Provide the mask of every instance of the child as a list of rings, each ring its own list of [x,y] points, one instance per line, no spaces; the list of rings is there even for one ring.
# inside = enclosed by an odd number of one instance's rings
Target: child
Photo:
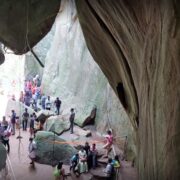
[[[63,167],[63,162],[60,161],[56,167],[53,174],[54,174],[56,180],[62,180],[60,179],[64,180],[65,176],[65,171]]]
[[[74,173],[75,172],[75,168],[77,165],[79,161],[79,156],[80,155],[77,154],[73,155],[73,157],[71,159],[70,172],[72,168]]]
[[[113,136],[111,131],[109,130],[108,129],[107,134],[105,137],[106,137],[106,143],[103,147],[105,150],[106,148],[106,153],[105,157],[108,157],[109,152],[111,151],[111,147],[113,143]]]
[[[113,166],[115,167],[113,168],[120,168],[120,163],[118,155],[115,155],[115,157],[113,161],[112,162]]]

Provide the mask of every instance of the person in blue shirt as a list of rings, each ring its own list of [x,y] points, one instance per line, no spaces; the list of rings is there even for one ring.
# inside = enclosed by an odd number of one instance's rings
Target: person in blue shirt
[[[75,168],[77,165],[79,161],[79,156],[80,155],[77,154],[73,155],[73,157],[71,159],[70,172],[72,168],[74,173],[75,172]]]

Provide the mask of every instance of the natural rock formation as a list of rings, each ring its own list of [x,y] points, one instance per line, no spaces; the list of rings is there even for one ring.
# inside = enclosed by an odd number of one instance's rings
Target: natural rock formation
[[[28,110],[28,113],[31,114],[35,113],[35,111],[31,108],[27,106],[26,106],[22,103],[17,101],[14,101],[10,99],[7,104],[6,110],[6,114],[5,112],[6,117],[9,117],[11,114],[11,110],[15,110],[16,114],[16,116],[17,116],[21,118],[23,113],[24,113],[26,107]]]
[[[37,114],[37,120],[40,121],[43,125],[44,123],[50,116],[54,115],[55,114],[51,111],[47,110],[40,110]]]
[[[0,144],[0,172],[4,167],[5,169],[6,162],[7,152],[3,144],[1,142]]]
[[[37,132],[35,140],[37,146],[36,155],[37,155],[37,159],[36,161],[43,164],[55,165],[60,161],[62,161],[67,164],[69,163],[70,159],[76,152],[77,151],[64,140],[58,137],[58,136],[51,132],[40,131],[38,132]]]
[[[5,59],[5,58],[4,54],[2,50],[1,43],[0,44],[0,65],[4,63]]]
[[[76,0],[78,15],[88,47],[95,60],[105,74],[131,120],[133,127],[136,132],[138,152],[138,164],[140,176],[142,180],[180,179],[180,156],[179,152],[180,146],[179,122],[180,114],[180,56],[179,52],[180,42],[180,1],[170,0],[165,0],[161,1],[153,0],[149,1],[145,0],[134,1],[128,0],[103,0],[99,1],[95,0]],[[66,5],[62,4],[58,18],[60,18],[61,26],[56,25],[55,37],[48,56],[46,65],[49,64],[44,73],[48,74],[50,68],[52,73],[48,81],[52,86],[51,90],[45,89],[45,92],[56,96],[60,96],[64,103],[64,109],[70,106],[68,102],[73,102],[72,105],[79,105],[76,113],[78,118],[78,112],[83,112],[81,118],[87,117],[92,109],[92,103],[99,107],[105,107],[113,113],[112,106],[108,108],[106,99],[108,100],[112,99],[107,92],[105,86],[106,79],[98,76],[99,70],[94,70],[95,65],[91,66],[80,58],[76,59],[75,57],[83,57],[83,59],[89,59],[89,54],[82,50],[85,46],[81,44],[82,40],[77,32],[78,26],[76,13],[72,10],[70,15],[65,13],[71,9],[64,11]],[[21,45],[25,42],[24,35],[27,29],[19,25],[10,28],[8,21],[0,21],[1,29],[0,36],[6,40],[6,44],[17,52],[22,49]],[[108,115],[106,125],[110,121],[114,129],[118,129],[117,124],[121,127],[119,118],[115,118]],[[79,72],[81,75],[77,77],[74,64],[77,64],[79,62]],[[97,112],[97,125],[100,121],[100,112],[98,107]],[[1,9],[0,13],[9,12],[15,12],[5,8],[5,10]],[[104,101],[99,103],[93,99],[95,96]],[[62,19],[69,18],[72,23],[68,23]],[[95,76],[95,87],[92,82],[92,76]],[[125,128],[122,128],[122,132],[114,131],[121,135]],[[77,98],[80,94],[84,94],[83,98]],[[87,82],[86,86],[78,82]],[[0,15],[1,19],[7,16]],[[70,92],[75,88],[75,93]],[[9,38],[15,32],[15,36]],[[57,84],[61,87],[57,90]],[[83,102],[89,102],[86,106]],[[104,111],[104,115],[110,114]],[[22,9],[21,4],[17,5]],[[7,1],[3,1],[3,6]],[[73,39],[77,39],[77,44]],[[71,52],[75,52],[73,57]],[[67,89],[63,88],[67,84]],[[17,16],[16,19],[22,19]],[[59,80],[54,77],[58,76]],[[17,23],[13,18],[13,22]],[[40,31],[36,31],[37,35]],[[71,42],[69,46],[67,42]],[[43,80],[48,80],[48,77]],[[44,5],[47,3],[40,3]],[[70,52],[67,50],[71,48]],[[119,107],[116,109],[123,109]]]
[[[61,8],[54,25],[52,29],[53,39],[51,43],[51,47],[47,54],[43,76],[42,84],[44,93],[55,97],[58,96],[62,101],[61,111],[63,115],[69,116],[71,107],[75,107],[76,115],[75,122],[80,126],[84,126],[96,104],[96,124],[99,130],[104,133],[105,130],[108,129],[110,124],[114,130],[115,136],[117,136],[117,141],[122,141],[125,135],[129,135],[131,149],[135,152],[135,147],[131,145],[134,144],[132,137],[132,127],[129,122],[126,114],[117,97],[112,90],[112,88],[108,85],[107,80],[97,65],[93,61],[93,59],[86,46],[79,23],[73,1],[64,0],[61,4]]]
[[[44,124],[44,128],[47,132],[48,131],[54,132],[59,135],[63,133],[65,131],[69,129],[70,125],[70,124],[69,120],[65,119],[61,116],[52,116],[54,117],[49,117],[46,121],[45,126]]]
[[[34,46],[41,38],[43,38],[50,29],[53,23],[55,18],[58,11],[59,10],[60,0],[55,0],[51,1],[47,0],[41,0],[25,1],[23,0],[17,1],[15,5],[13,0],[11,0],[7,2],[6,0],[2,0],[1,2],[0,11],[0,22],[1,26],[0,31],[0,41],[7,46],[12,49],[15,53],[20,54],[22,54],[30,50],[29,49],[29,48]],[[16,20],[14,20],[14,17],[16,17]]]
[[[108,1],[104,0],[100,1],[91,0],[77,0],[76,3],[78,11],[78,15],[88,47],[92,55],[103,71],[127,112],[131,120],[132,125],[137,132],[138,142],[138,161],[140,179],[144,180],[165,179],[171,179],[175,180],[180,179],[180,138],[179,129],[180,125],[179,121],[180,117],[180,51],[180,1],[174,1],[170,0],[160,1],[153,0],[149,1],[143,0],[139,1],[121,0]]]

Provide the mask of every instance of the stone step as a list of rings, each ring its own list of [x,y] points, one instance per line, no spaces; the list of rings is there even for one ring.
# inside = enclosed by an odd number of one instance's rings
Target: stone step
[[[98,159],[98,163],[106,165],[108,161],[108,158],[102,157]]]

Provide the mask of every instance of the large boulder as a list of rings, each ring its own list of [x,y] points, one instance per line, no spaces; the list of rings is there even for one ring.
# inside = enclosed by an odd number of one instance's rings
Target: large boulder
[[[59,135],[63,133],[65,131],[69,129],[70,125],[70,124],[69,120],[64,119],[62,116],[54,116],[50,117],[47,119],[45,125],[44,123],[44,128],[47,132],[48,131],[54,132]]]
[[[7,152],[3,144],[1,142],[0,144],[0,172],[4,167],[5,169],[7,155]]]
[[[37,114],[37,120],[41,122],[43,125],[44,123],[47,119],[48,118],[53,115],[55,114],[51,111],[47,110],[40,110]]]
[[[76,150],[71,146],[66,141],[59,137],[55,134],[51,132],[42,131],[38,131],[36,135],[35,141],[37,145],[36,156],[37,154],[37,162],[43,164],[55,165],[56,164],[60,161],[62,161],[66,164],[69,164],[70,160],[70,159],[76,152]]]
[[[16,1],[16,3],[15,4],[13,0],[5,1],[7,0],[1,0],[0,13],[0,27],[1,25],[0,33],[0,41],[10,48],[17,54],[22,54],[30,50],[30,47],[32,47],[47,34],[51,27],[59,10],[60,0],[55,0],[51,1],[47,0],[40,0],[26,1],[22,0]],[[13,19],[16,17],[16,20]]]

